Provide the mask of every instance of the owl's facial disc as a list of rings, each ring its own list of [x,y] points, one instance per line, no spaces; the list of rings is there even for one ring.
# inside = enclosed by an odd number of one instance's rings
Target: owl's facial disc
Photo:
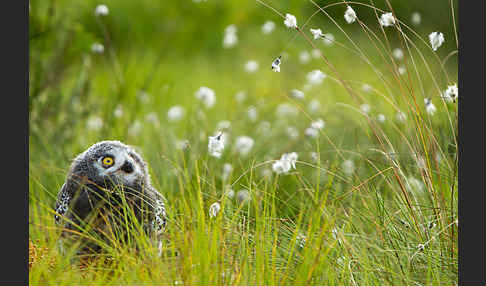
[[[94,163],[101,176],[107,179],[111,179],[115,181],[115,183],[120,183],[124,185],[133,185],[140,181],[143,176],[143,172],[142,170],[135,161],[133,157],[125,150],[117,148],[113,148],[100,156],[96,162]]]

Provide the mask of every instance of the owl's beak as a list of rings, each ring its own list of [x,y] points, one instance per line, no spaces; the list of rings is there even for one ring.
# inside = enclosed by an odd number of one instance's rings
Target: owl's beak
[[[131,162],[127,161],[125,161],[125,162],[120,169],[121,170],[126,173],[132,173],[134,170],[133,164]]]

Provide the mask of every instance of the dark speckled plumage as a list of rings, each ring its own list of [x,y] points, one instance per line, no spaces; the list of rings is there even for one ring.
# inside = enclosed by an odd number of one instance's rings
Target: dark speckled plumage
[[[83,226],[84,230],[88,224],[101,237],[105,236],[104,240],[109,241],[106,237],[106,233],[122,233],[121,237],[125,239],[127,221],[131,224],[134,217],[142,225],[145,232],[157,241],[161,232],[165,229],[167,219],[162,195],[152,186],[146,163],[134,149],[118,141],[103,141],[95,144],[76,157],[72,163],[65,182],[59,192],[55,207],[55,222],[64,229],[62,238],[73,238],[79,242],[80,237],[74,234],[73,231],[80,232],[79,226]],[[96,252],[100,250],[100,246],[83,240],[82,252]],[[101,161],[107,156],[113,158],[114,163],[110,166],[104,165]],[[124,210],[130,209],[133,215],[125,216]]]

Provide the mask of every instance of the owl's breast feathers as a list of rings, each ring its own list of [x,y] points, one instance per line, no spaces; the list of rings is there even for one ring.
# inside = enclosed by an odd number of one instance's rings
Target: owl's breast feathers
[[[122,207],[127,206],[132,210],[135,217],[142,224],[151,227],[143,227],[148,231],[154,231],[157,235],[164,230],[167,223],[165,207],[160,194],[152,187],[144,187],[141,185],[133,187],[113,186],[106,184],[98,184],[93,182],[68,180],[63,185],[58,195],[55,207],[55,220],[58,225],[61,225],[68,229],[73,229],[74,227],[71,222],[80,225],[84,224],[84,220],[92,216],[98,217],[109,215],[116,220],[122,218]],[[99,219],[98,222],[107,222],[103,219]]]

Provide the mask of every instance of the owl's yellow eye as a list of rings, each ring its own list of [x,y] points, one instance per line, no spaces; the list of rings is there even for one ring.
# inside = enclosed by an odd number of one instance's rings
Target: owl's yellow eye
[[[104,157],[102,160],[102,164],[106,167],[112,166],[114,163],[114,159],[111,157]]]

